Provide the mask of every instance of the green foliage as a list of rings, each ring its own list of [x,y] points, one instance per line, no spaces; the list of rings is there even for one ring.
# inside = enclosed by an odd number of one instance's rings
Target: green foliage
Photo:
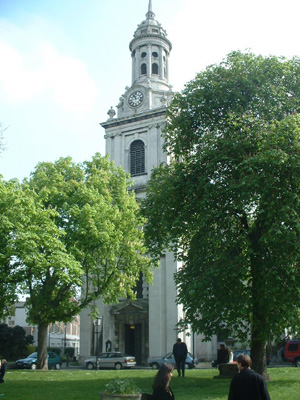
[[[70,359],[72,359],[74,355],[75,351],[75,348],[73,347],[66,347],[64,351],[65,356],[66,355],[68,354]]]
[[[54,163],[39,163],[30,178],[21,184],[17,181],[0,182],[0,210],[0,244],[1,286],[7,289],[7,296],[0,311],[5,312],[6,304],[12,304],[17,290],[27,297],[26,302],[28,321],[39,326],[39,360],[46,362],[46,344],[47,325],[56,321],[71,321],[79,312],[101,297],[107,302],[117,302],[120,297],[134,296],[134,288],[141,272],[150,280],[151,276],[151,260],[145,256],[145,251],[142,227],[144,222],[135,199],[134,193],[127,190],[131,184],[129,178],[121,168],[116,168],[108,159],[96,154],[91,161],[80,164],[73,163],[71,158],[62,158]]]
[[[243,341],[251,334],[254,363],[259,364],[258,359],[263,360],[263,347],[269,336],[279,337],[286,328],[299,329],[300,285],[299,257],[300,253],[300,119],[298,115],[300,108],[300,62],[298,58],[290,60],[258,56],[248,53],[233,52],[219,65],[212,65],[185,86],[184,91],[176,95],[169,110],[165,138],[165,149],[173,159],[170,165],[162,165],[154,171],[148,189],[148,194],[143,206],[145,215],[148,219],[146,234],[152,253],[157,256],[166,248],[170,248],[184,264],[175,277],[178,290],[178,301],[183,304],[187,323],[191,322],[195,331],[204,333],[207,339],[218,333],[229,334]]]
[[[3,319],[7,316],[11,315],[13,311],[13,306],[17,299],[16,291],[17,289],[18,280],[15,275],[11,272],[10,268],[11,246],[10,234],[13,224],[11,214],[11,207],[13,206],[14,190],[15,186],[13,182],[6,183],[2,181],[0,176],[0,290],[1,294],[0,299],[0,319]]]
[[[55,353],[60,356],[61,354],[61,348],[57,347],[50,347],[46,349],[48,350],[46,351],[50,351]]]
[[[37,351],[37,346],[31,344],[27,345],[26,350],[25,358],[26,357],[33,353]]]
[[[21,326],[10,327],[6,324],[0,324],[0,353],[3,358],[10,360],[15,360],[22,357],[27,355],[27,345],[31,342],[31,338],[28,334],[27,337],[25,331]]]
[[[141,389],[138,388],[135,383],[132,379],[125,379],[115,378],[115,379],[109,382],[105,385],[105,392],[111,394],[119,394],[123,395],[128,394],[137,394],[141,392]]]

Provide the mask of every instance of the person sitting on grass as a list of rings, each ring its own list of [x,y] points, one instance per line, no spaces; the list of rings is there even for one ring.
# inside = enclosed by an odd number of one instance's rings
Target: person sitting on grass
[[[162,364],[160,367],[153,384],[153,389],[152,400],[175,400],[175,397],[169,385],[171,379],[173,374],[173,365],[169,364]]]

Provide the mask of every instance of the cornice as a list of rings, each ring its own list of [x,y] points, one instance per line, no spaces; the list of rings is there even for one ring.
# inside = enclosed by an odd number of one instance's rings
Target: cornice
[[[168,44],[170,52],[172,49],[172,43],[166,37],[155,34],[147,33],[144,34],[140,34],[139,36],[133,38],[130,43],[129,46],[130,51],[134,50],[133,49],[133,44],[141,39],[150,38],[166,42]]]
[[[136,122],[142,121],[156,117],[165,116],[167,110],[166,106],[158,109],[149,111],[150,112],[145,112],[138,114],[126,117],[113,119],[107,121],[99,124],[105,129],[129,124]]]

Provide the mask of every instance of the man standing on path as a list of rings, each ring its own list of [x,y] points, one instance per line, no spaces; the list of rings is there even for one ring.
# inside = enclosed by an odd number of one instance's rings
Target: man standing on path
[[[184,377],[185,371],[185,362],[187,355],[187,347],[185,343],[180,340],[182,339],[178,338],[176,343],[174,344],[173,348],[173,352],[176,363],[178,373],[178,377],[180,377],[181,376],[181,372],[182,370],[182,377]]]
[[[237,357],[237,362],[238,368],[240,372],[234,376],[231,382],[229,393],[228,400],[270,400],[270,398],[266,384],[264,378],[259,374],[258,374],[251,369],[252,363],[251,358],[246,354],[242,354]]]

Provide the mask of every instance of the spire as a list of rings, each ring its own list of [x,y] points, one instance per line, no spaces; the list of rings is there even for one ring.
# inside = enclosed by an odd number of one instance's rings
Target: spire
[[[148,11],[146,15],[147,19],[154,19],[155,15],[152,10],[152,0],[149,0]]]

